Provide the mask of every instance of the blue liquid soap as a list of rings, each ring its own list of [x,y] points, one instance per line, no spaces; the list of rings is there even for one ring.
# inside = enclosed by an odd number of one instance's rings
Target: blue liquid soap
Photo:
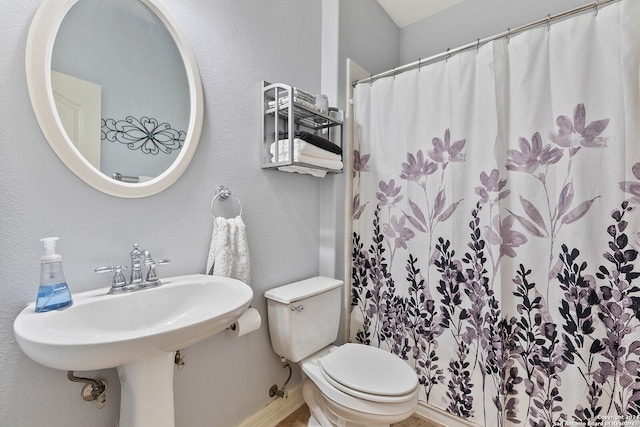
[[[66,282],[52,285],[41,285],[39,288],[37,298],[35,312],[44,312],[52,310],[59,310],[71,306],[73,303],[71,295]]]
[[[71,306],[73,303],[71,295],[63,273],[61,256],[55,253],[55,241],[58,237],[41,239],[45,242],[46,254],[42,257],[41,264],[41,275],[35,310],[37,312],[44,312],[54,310],[59,310]]]

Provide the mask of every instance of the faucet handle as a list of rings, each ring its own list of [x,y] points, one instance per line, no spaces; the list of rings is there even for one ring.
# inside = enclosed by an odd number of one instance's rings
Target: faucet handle
[[[149,265],[149,269],[147,273],[147,282],[151,282],[157,280],[157,278],[158,280],[156,267],[159,265],[165,265],[171,262],[170,261],[169,259],[161,259],[157,261],[150,260],[150,262],[144,264]]]
[[[116,293],[124,289],[127,284],[122,270],[127,270],[127,266],[103,266],[101,267],[97,267],[94,271],[97,273],[106,273],[113,272],[115,273],[112,280],[112,286],[109,293]]]

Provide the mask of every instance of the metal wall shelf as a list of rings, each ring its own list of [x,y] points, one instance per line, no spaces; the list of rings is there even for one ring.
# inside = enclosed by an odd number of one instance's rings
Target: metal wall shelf
[[[296,161],[294,155],[294,132],[300,130],[308,132],[326,139],[342,148],[342,140],[343,112],[335,108],[329,108],[328,114],[321,111],[311,101],[310,95],[300,89],[284,84],[263,82],[262,97],[263,122],[262,135],[262,168],[269,169],[278,169],[289,166],[296,166],[334,173],[341,173],[342,169],[330,169],[312,164]],[[286,154],[276,151],[275,155],[270,152],[271,145],[277,141],[280,132],[287,132],[288,137],[283,144],[289,145]],[[279,139],[281,143],[276,146],[276,150],[280,149],[283,140]]]

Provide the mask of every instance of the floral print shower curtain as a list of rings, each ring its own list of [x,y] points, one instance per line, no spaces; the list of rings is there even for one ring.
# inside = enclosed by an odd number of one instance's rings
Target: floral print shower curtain
[[[600,419],[640,426],[640,206],[640,110],[639,105],[640,1],[623,0],[595,11],[490,43],[425,67],[355,87],[355,110],[357,131],[354,160],[351,341],[384,348],[405,360],[419,376],[421,401],[484,426],[531,426],[592,425]]]

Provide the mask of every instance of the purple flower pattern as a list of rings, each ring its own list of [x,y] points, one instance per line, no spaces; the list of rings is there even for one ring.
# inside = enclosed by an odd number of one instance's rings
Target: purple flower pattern
[[[464,162],[464,155],[462,151],[466,143],[464,139],[451,143],[450,129],[446,129],[444,141],[437,137],[432,140],[433,149],[429,150],[428,154],[434,162],[425,159],[422,151],[418,150],[415,156],[411,153],[407,153],[407,162],[401,164],[402,170],[399,178],[418,184],[423,189],[426,210],[413,200],[408,200],[410,212],[405,214],[411,225],[419,232],[429,234],[429,245],[430,261],[434,260],[437,254],[433,252],[433,235],[438,224],[447,221],[455,211],[461,200],[447,204],[447,192],[444,186],[445,169],[450,162]],[[435,193],[435,198],[430,200],[428,188],[429,179],[439,168],[441,172],[438,189]],[[427,270],[427,281],[430,275]]]
[[[517,231],[512,229],[515,220],[513,215],[509,215],[503,220],[501,222],[499,217],[494,217],[494,230],[488,226],[485,226],[485,232],[489,243],[499,246],[500,255],[501,257],[505,255],[512,258],[516,257],[515,247],[516,248],[528,242],[525,235]]]
[[[366,250],[358,232],[353,233],[352,306],[363,314],[363,321],[355,335],[356,342],[387,347],[414,367],[428,402],[437,390],[445,400],[444,407],[454,415],[483,421],[485,425],[510,425],[549,426],[591,422],[603,416],[640,416],[640,344],[632,339],[634,331],[640,328],[640,271],[634,264],[639,253],[629,240],[629,215],[640,202],[640,162],[632,168],[634,180],[620,182],[619,187],[629,198],[610,214],[614,222],[604,229],[610,241],[599,266],[580,260],[580,251],[565,244],[554,247],[560,228],[578,223],[587,215],[598,196],[577,201],[571,166],[580,150],[606,147],[608,118],[587,123],[585,106],[579,103],[572,117],[559,116],[555,123],[557,130],[549,134],[550,144],[545,144],[537,131],[530,140],[519,138],[519,149],[509,150],[505,167],[508,173],[524,173],[534,178],[547,198],[547,205],[537,205],[529,194],[518,193],[506,215],[500,215],[500,202],[514,197],[506,179],[495,169],[481,173],[474,194],[478,197],[469,222],[470,239],[463,254],[457,255],[450,240],[437,236],[439,224],[452,220],[460,201],[447,201],[451,189],[445,186],[444,174],[458,172],[452,164],[464,162],[465,139],[451,143],[451,132],[447,128],[444,139],[434,138],[426,157],[422,150],[407,154],[407,161],[401,164],[399,178],[421,189],[425,197],[417,198],[393,179],[378,182],[371,246]],[[502,313],[499,295],[491,284],[504,257],[517,259],[518,248],[530,244],[527,235],[550,242],[549,283],[557,283],[564,297],[558,302],[551,302],[531,279],[533,272],[522,262],[512,278],[512,287],[500,292],[516,304],[514,308]],[[567,376],[583,383],[587,394],[575,408],[568,407],[560,388]],[[554,203],[547,182],[549,168],[559,168],[561,161],[567,165],[566,177]],[[414,254],[410,242],[422,234],[429,238],[428,253]],[[394,278],[390,264],[400,262],[400,254],[406,257],[406,278]],[[369,172],[368,157],[358,157],[357,174]],[[440,352],[438,345],[446,336],[453,340],[455,348]],[[407,296],[396,286],[406,282]]]
[[[409,152],[407,155],[407,162],[402,164],[402,171],[399,178],[411,181],[418,182],[437,171],[438,167],[436,163],[431,162],[427,159],[425,159],[422,150],[418,150],[415,156]],[[423,186],[427,184],[422,183]]]
[[[578,104],[574,111],[574,119],[561,115],[555,120],[559,131],[551,133],[549,139],[559,147],[551,148],[551,143],[543,146],[540,133],[533,134],[531,145],[525,138],[520,138],[520,150],[509,150],[506,168],[510,171],[527,173],[537,180],[545,193],[547,206],[542,211],[547,212],[545,217],[535,204],[520,194],[519,199],[525,215],[520,215],[508,210],[528,233],[539,238],[549,238],[549,272],[546,296],[548,300],[550,282],[557,275],[560,265],[559,261],[554,262],[557,258],[555,247],[555,241],[562,228],[579,220],[587,213],[598,196],[583,201],[576,206],[574,204],[574,187],[571,173],[573,161],[580,148],[601,148],[606,146],[607,139],[599,135],[608,127],[609,119],[597,120],[586,125],[586,107],[582,104]],[[546,181],[549,166],[558,164],[566,149],[568,153],[568,162],[566,175],[557,203],[553,206],[550,189]]]
[[[609,119],[597,120],[586,125],[586,110],[584,104],[579,104],[574,111],[573,122],[569,117],[562,115],[555,120],[559,130],[548,137],[556,144],[561,147],[570,149],[570,155],[575,155],[580,148],[580,146],[590,148],[600,148],[606,146],[607,142],[607,138],[600,136],[609,124]]]
[[[540,133],[535,133],[531,139],[531,143],[524,137],[519,137],[519,143],[520,151],[516,150],[509,150],[508,153],[509,158],[506,166],[507,170],[522,172],[533,174],[540,166],[548,166],[556,163],[563,157],[563,151],[558,148],[552,148],[551,144],[542,145],[542,139]]]
[[[475,187],[475,193],[481,198],[479,203],[484,204],[491,202],[491,204],[495,204],[509,196],[511,191],[505,188],[507,184],[507,179],[500,179],[498,169],[493,169],[488,176],[486,172],[481,172],[480,178],[481,186]],[[493,193],[495,196],[491,197]]]
[[[451,143],[451,138],[450,129],[445,130],[444,140],[437,137],[432,139],[433,149],[428,152],[429,156],[437,163],[443,164],[443,169],[450,162],[461,162],[466,159],[462,150],[465,146],[466,140],[459,140]]]
[[[354,150],[354,160],[353,173],[354,179],[358,177],[360,173],[365,173],[371,170],[370,166],[368,162],[370,158],[370,154],[361,155],[359,150]],[[360,197],[359,188],[355,187],[354,194],[352,206],[352,220],[358,220],[364,212],[365,208],[368,203],[367,201],[363,206],[360,202]],[[359,185],[359,181],[357,181],[357,185]]]

